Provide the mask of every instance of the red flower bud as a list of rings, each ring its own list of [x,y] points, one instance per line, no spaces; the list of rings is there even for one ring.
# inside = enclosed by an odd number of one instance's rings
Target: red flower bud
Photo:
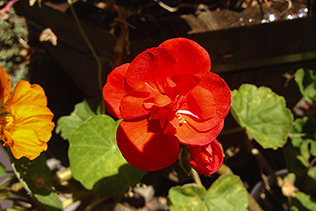
[[[221,147],[219,143],[215,138],[211,143],[200,147],[193,147],[189,148],[189,152],[191,156],[189,163],[191,164],[192,168],[196,170],[199,173],[203,175],[210,175],[216,172],[221,166],[223,162],[223,152]]]

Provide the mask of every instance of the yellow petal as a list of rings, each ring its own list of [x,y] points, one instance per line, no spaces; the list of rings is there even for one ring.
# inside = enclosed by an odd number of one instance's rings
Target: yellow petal
[[[10,147],[12,153],[16,159],[20,159],[22,157],[26,157],[31,160],[32,160],[39,156],[41,152],[42,152],[47,150],[47,144],[38,140],[37,135],[33,130],[24,129],[20,129],[15,131],[14,130],[11,134],[11,138],[12,136],[13,143]]]
[[[40,85],[35,84],[31,85],[30,83],[26,81],[20,80],[16,85],[10,98],[8,101],[8,106],[12,109],[13,105],[14,107],[18,107],[21,105],[30,105],[47,106],[47,99],[44,91]]]
[[[10,79],[8,75],[4,69],[3,69],[1,65],[0,66],[0,107],[4,105],[5,101],[6,103],[8,99],[12,88]]]
[[[54,123],[52,121],[54,114],[46,107],[47,103],[47,99],[44,91],[38,84],[31,85],[29,82],[20,80],[16,85],[13,92],[8,101],[7,105],[14,120],[13,124],[6,130],[11,134],[12,143],[10,146],[13,155],[18,159],[22,157],[26,157],[32,160],[39,156],[41,152],[47,150],[47,143],[51,137],[51,133],[54,127]]]
[[[39,140],[43,142],[48,142],[51,137],[51,133],[54,127],[54,123],[52,121],[54,114],[46,107],[34,105],[21,105],[18,107],[14,105],[15,106],[11,106],[11,113],[14,118],[14,126],[12,126],[12,130],[19,130],[24,129],[33,130],[37,135]]]

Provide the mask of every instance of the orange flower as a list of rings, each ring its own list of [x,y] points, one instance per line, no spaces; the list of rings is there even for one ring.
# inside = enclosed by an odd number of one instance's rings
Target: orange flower
[[[29,82],[21,80],[17,83],[11,95],[10,96],[11,88],[11,82],[9,77],[5,70],[0,65],[0,130],[1,134],[0,138],[4,142],[3,146],[9,146],[13,155],[16,159],[20,159],[22,157],[26,157],[31,160],[32,160],[39,156],[41,152],[47,150],[47,143],[51,137],[51,132],[54,128],[54,124],[52,121],[54,115],[47,106],[47,99],[44,91],[39,85],[35,84],[31,85]]]

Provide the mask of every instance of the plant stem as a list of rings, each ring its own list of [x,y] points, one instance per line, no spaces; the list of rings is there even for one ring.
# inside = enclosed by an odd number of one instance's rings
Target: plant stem
[[[271,176],[279,187],[281,187],[283,182],[282,178],[281,178],[275,174],[275,172],[264,157],[262,155],[258,149],[254,147],[252,140],[252,137],[249,136],[249,134],[247,134],[248,139],[246,140],[245,141],[245,142],[247,149],[256,159],[261,168],[269,175]]]
[[[199,174],[192,168],[191,172],[192,174],[191,175],[196,184],[200,186],[204,186],[203,185],[200,178]]]
[[[235,127],[237,128],[227,129],[229,130],[224,130],[224,131],[219,134],[221,135],[226,135],[238,132],[243,131],[244,131],[244,128],[240,127]]]
[[[11,175],[13,176],[10,176],[3,180],[0,184],[0,188],[4,187],[9,181],[13,179],[15,175]]]
[[[91,210],[103,202],[109,199],[111,197],[101,197],[103,198],[99,198],[87,206],[84,210],[85,211],[89,211]]]
[[[129,48],[130,44],[129,39],[129,28],[127,27],[131,26],[126,22],[127,14],[124,10],[124,9],[120,7],[117,5],[113,5],[113,9],[115,10],[118,15],[118,18],[116,18],[112,28],[114,29],[114,27],[119,26],[121,31],[120,30],[120,34],[117,39],[116,44],[114,48],[114,53],[111,70],[120,65],[121,65],[122,61],[122,57],[124,49],[125,49],[126,53],[130,54]]]
[[[77,15],[73,7],[73,1],[71,0],[67,0],[68,4],[70,5],[70,9],[73,16],[75,20],[79,30],[84,39],[87,44],[97,63],[98,77],[98,82],[101,93],[102,91],[103,86],[102,75],[102,66],[100,61],[90,41],[84,31]]]
[[[224,164],[218,169],[217,173],[220,175],[233,174],[234,174],[230,168],[225,164]]]
[[[87,190],[84,190],[80,192],[71,198],[64,200],[62,203],[63,208],[65,208],[77,201],[80,200],[91,197],[95,197],[95,193],[92,192]]]

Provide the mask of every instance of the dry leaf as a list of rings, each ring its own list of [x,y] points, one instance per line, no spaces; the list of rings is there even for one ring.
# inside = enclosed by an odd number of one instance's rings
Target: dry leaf
[[[63,13],[67,13],[66,12],[69,8],[69,4],[67,2],[63,3],[56,4],[48,1],[44,3],[45,5],[59,11]]]
[[[52,43],[52,45],[56,46],[57,44],[57,37],[50,28],[45,28],[47,29],[44,29],[41,33],[39,37],[39,41],[41,42],[48,41]]]
[[[37,2],[38,2],[38,6],[41,7],[41,4],[42,0],[29,0],[29,6],[31,6],[31,7]]]

